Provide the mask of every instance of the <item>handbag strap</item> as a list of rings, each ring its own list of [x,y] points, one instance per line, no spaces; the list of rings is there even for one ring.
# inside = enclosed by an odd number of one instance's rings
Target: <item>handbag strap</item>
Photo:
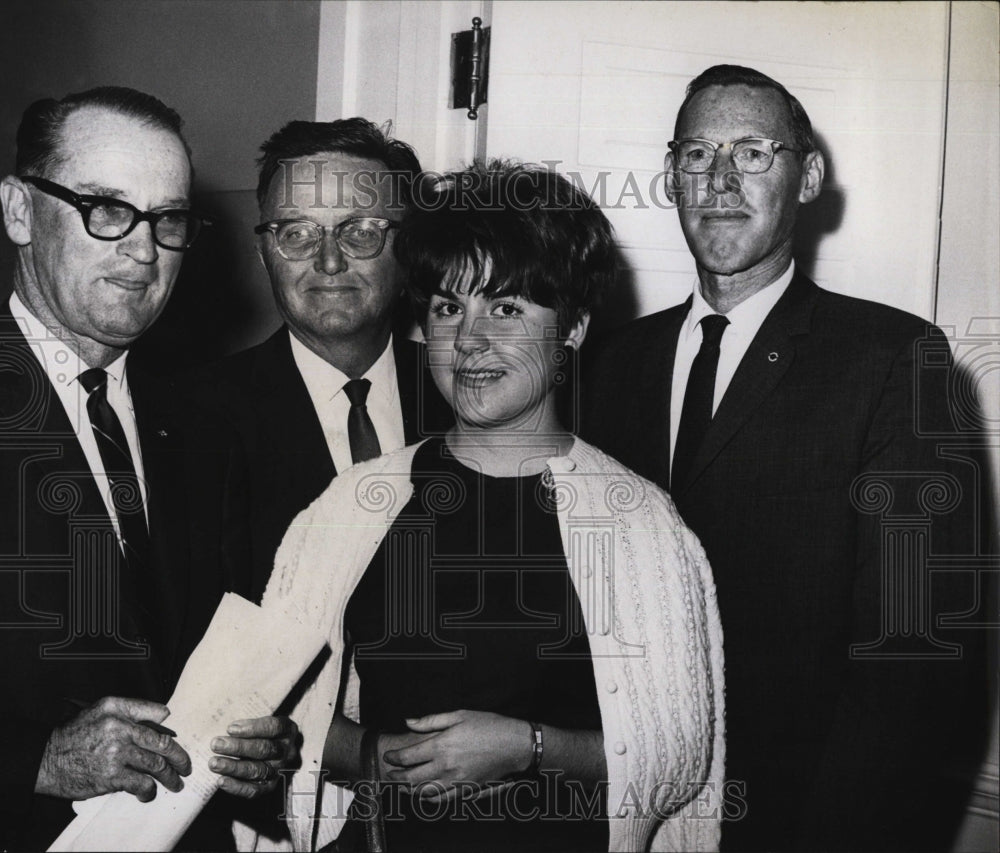
[[[380,787],[380,766],[378,748],[379,731],[370,727],[363,733],[360,751],[362,775],[373,783],[373,798],[371,817],[364,822],[367,853],[387,853],[387,848],[385,834],[384,815],[382,807]]]

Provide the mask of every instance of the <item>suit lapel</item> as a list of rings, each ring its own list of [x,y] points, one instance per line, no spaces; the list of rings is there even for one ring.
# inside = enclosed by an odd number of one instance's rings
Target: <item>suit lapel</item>
[[[797,272],[787,290],[766,318],[739,365],[711,423],[686,479],[674,493],[679,496],[684,494],[783,379],[795,358],[795,337],[807,333],[818,289],[808,278]]]
[[[293,357],[287,327],[282,327],[260,348],[253,366],[253,382],[260,399],[268,402],[257,411],[261,427],[261,450],[266,452],[275,477],[280,481],[288,476],[305,477],[308,482],[295,485],[294,493],[309,493],[309,501],[327,486],[336,472],[317,413]],[[298,459],[305,454],[316,462],[307,469],[290,463],[289,454]]]
[[[71,480],[81,499],[74,513],[95,520],[103,519],[111,529],[111,521],[76,433],[54,388],[5,304],[0,312],[0,395],[0,427],[7,436],[26,439],[24,446],[17,442],[23,456],[33,458],[41,480],[52,476],[62,481]]]
[[[171,672],[183,624],[187,614],[192,581],[188,569],[191,565],[188,506],[186,483],[198,473],[185,470],[191,461],[186,452],[184,430],[162,403],[173,396],[166,384],[154,379],[129,359],[128,381],[134,409],[148,497],[147,510],[152,550],[149,578],[143,579],[154,592],[165,672]]]

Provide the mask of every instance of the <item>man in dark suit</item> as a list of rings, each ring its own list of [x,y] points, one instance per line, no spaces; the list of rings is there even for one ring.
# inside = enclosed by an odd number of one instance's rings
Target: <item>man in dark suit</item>
[[[169,714],[164,705],[186,659],[203,633],[224,591],[245,591],[244,527],[234,500],[243,492],[238,456],[211,417],[171,406],[171,394],[128,360],[129,346],[155,321],[170,294],[185,250],[197,235],[201,220],[189,207],[191,166],[178,115],[151,96],[129,89],[109,87],[34,103],[25,113],[18,133],[16,173],[0,182],[5,229],[17,248],[13,295],[0,311],[0,668],[6,689],[0,713],[7,763],[0,792],[0,847],[45,849],[73,817],[71,802],[123,789],[145,802],[156,796],[156,781],[175,792],[191,769],[191,757],[159,723]],[[248,798],[275,789],[277,769],[296,758],[295,725],[284,718],[264,717],[228,729],[210,763],[229,792]],[[215,846],[225,839],[203,835],[190,843]]]
[[[589,376],[584,436],[670,491],[684,519],[700,537],[714,570],[725,635],[727,690],[727,783],[724,850],[832,850],[947,849],[969,785],[952,778],[978,757],[978,717],[963,717],[976,688],[975,637],[957,624],[976,601],[972,575],[957,571],[976,551],[978,467],[970,440],[957,436],[946,393],[952,369],[949,345],[939,330],[902,311],[824,291],[794,267],[791,244],[798,206],[818,197],[825,167],[803,107],[779,83],[752,69],[717,65],[693,80],[680,110],[665,166],[685,236],[697,263],[698,282],[686,303],[634,322],[611,336],[597,354]]]
[[[296,515],[318,497],[338,472],[363,459],[402,447],[450,426],[451,414],[426,370],[425,347],[407,338],[405,327],[392,330],[400,318],[403,273],[392,252],[395,229],[413,202],[414,182],[421,169],[412,149],[362,118],[323,122],[292,121],[263,144],[257,193],[261,214],[257,251],[271,281],[276,304],[285,325],[266,341],[202,371],[198,383],[205,398],[230,420],[242,437],[250,458],[254,598],[263,594],[280,540]]]

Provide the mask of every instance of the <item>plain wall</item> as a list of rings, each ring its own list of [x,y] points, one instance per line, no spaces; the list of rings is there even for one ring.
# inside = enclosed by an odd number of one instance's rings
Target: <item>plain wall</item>
[[[218,219],[189,252],[174,293],[163,316],[138,346],[178,366],[236,351],[262,339],[279,325],[267,279],[255,255],[252,228],[257,221],[255,160],[260,143],[288,120],[314,118],[320,6],[319,0],[68,0],[5,0],[0,6],[0,77],[4,82],[4,97],[0,106],[0,164],[5,174],[13,170],[15,133],[24,107],[40,97],[55,97],[101,85],[125,85],[154,94],[181,114],[195,160],[195,205]],[[10,289],[11,243],[2,239],[0,297],[5,299]]]

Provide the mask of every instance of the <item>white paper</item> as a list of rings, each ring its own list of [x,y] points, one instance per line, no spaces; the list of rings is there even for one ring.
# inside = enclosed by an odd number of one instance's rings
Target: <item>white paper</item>
[[[203,639],[190,657],[169,703],[171,714],[164,723],[178,734],[176,739],[192,758],[192,773],[184,779],[184,790],[175,794],[157,783],[157,796],[151,803],[141,803],[130,793],[116,792],[73,804],[77,815],[48,850],[52,851],[170,851],[214,793],[222,777],[208,769],[211,739],[225,735],[228,724],[234,720],[268,716],[278,707],[325,644],[326,637],[303,624],[295,615],[265,610],[230,592],[224,596]]]

